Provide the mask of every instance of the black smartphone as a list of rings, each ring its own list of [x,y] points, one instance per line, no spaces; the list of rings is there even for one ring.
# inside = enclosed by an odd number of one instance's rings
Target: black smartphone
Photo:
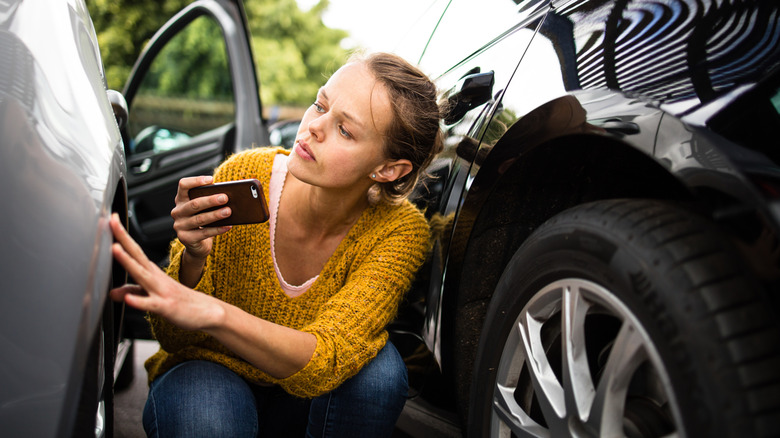
[[[190,199],[221,193],[228,195],[228,203],[204,211],[211,211],[227,206],[231,208],[231,216],[206,225],[209,226],[241,225],[266,222],[270,217],[261,183],[256,179],[244,179],[246,180],[230,181],[196,187],[188,191]]]

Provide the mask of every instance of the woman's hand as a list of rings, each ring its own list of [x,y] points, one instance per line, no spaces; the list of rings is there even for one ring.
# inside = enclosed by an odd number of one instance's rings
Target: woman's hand
[[[179,283],[167,275],[153,262],[147,258],[142,249],[125,230],[117,214],[111,216],[110,225],[116,241],[112,247],[113,256],[126,270],[131,277],[136,281],[137,285],[128,284],[111,290],[111,298],[116,301],[122,301],[134,308],[158,314],[180,328],[188,330],[198,330],[209,326],[221,312],[219,301],[205,294],[197,292]]]
[[[315,335],[269,322],[252,315],[234,306],[180,284],[163,272],[155,263],[148,259],[141,248],[126,231],[119,220],[117,214],[111,216],[110,225],[116,241],[112,247],[114,257],[138,284],[134,285],[127,284],[111,291],[111,298],[116,301],[122,301],[135,308],[157,314],[183,330],[201,330],[244,358],[253,365],[277,378],[287,377],[303,368],[313,355],[317,342]]]
[[[219,194],[192,199],[189,198],[189,190],[195,187],[210,184],[214,179],[210,176],[199,176],[195,177],[183,178],[179,181],[177,193],[175,200],[175,206],[171,212],[171,216],[174,220],[174,229],[179,239],[185,247],[187,255],[203,262],[210,252],[212,247],[213,237],[230,230],[231,226],[213,227],[208,225],[220,219],[230,216],[231,210],[227,207],[207,212],[203,211],[224,204],[228,201],[227,195]]]

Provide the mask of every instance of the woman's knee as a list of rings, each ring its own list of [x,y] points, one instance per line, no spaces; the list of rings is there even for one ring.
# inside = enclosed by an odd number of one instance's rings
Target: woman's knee
[[[178,365],[156,379],[152,384],[143,417],[144,426],[149,436],[228,437],[255,436],[257,432],[257,411],[254,397],[249,385],[237,375],[221,365],[204,361],[190,361]]]
[[[408,389],[407,371],[404,362],[393,345],[388,343],[375,358],[358,373],[331,392],[313,400],[310,411],[308,436],[361,437],[385,437],[391,435],[395,424],[404,406]]]
[[[356,375],[344,382],[334,393],[357,400],[383,400],[392,404],[404,403],[408,390],[408,379],[406,366],[398,352],[389,341],[375,358],[370,362]]]
[[[402,398],[406,396],[408,391],[408,377],[406,365],[399,353],[392,343],[388,342],[372,361],[368,364],[353,378],[362,386],[374,396],[393,396]]]

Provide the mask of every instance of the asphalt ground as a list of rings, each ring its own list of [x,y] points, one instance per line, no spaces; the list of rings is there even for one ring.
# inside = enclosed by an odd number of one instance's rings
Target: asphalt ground
[[[146,372],[143,366],[144,361],[158,350],[158,345],[156,341],[140,340],[135,340],[133,363],[135,369],[134,378],[130,386],[116,392],[114,396],[115,409],[114,413],[115,417],[114,422],[115,427],[114,438],[146,438],[141,421],[142,413],[148,391]]]

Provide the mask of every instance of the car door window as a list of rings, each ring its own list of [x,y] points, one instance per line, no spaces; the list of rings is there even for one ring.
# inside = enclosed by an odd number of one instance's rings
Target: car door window
[[[190,139],[200,134],[233,122],[235,118],[235,101],[224,40],[220,26],[209,15],[201,15],[173,37],[153,60],[136,94],[131,107],[128,130],[131,138],[128,153],[132,155],[146,153],[161,153],[191,144]]]
[[[424,71],[435,78],[444,73],[444,70],[459,64],[464,60],[479,53],[504,37],[509,30],[536,20],[540,17],[546,2],[538,0],[490,0],[481,2],[479,7],[474,9],[472,1],[452,1],[446,9],[439,25],[428,43],[419,63]],[[520,46],[517,53],[522,53]]]

